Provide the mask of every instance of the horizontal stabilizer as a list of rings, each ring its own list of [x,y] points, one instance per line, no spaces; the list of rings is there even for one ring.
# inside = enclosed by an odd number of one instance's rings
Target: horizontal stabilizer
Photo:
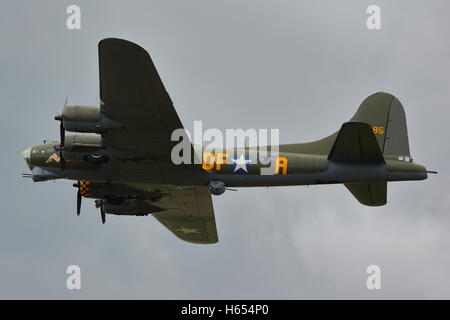
[[[384,159],[370,124],[359,122],[347,122],[342,125],[327,160],[336,162],[353,163],[362,163],[373,164],[384,163]]]
[[[378,181],[376,182],[350,183],[344,184],[348,190],[352,193],[359,202],[365,205],[370,206],[382,206],[386,204],[387,200],[387,181]]]

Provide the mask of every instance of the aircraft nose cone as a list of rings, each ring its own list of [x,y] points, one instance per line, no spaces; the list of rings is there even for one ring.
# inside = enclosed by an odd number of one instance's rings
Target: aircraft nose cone
[[[30,161],[30,159],[31,151],[32,147],[29,147],[24,150],[23,149],[22,155],[23,159],[27,162],[28,165]]]

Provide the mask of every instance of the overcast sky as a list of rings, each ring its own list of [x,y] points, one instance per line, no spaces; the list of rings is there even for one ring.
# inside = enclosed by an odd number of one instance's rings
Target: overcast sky
[[[238,0],[78,1],[10,1],[3,3],[0,13],[0,76],[2,164],[0,242],[0,298],[80,298],[217,299],[382,298],[450,298],[450,197],[448,193],[449,123],[450,26],[448,1],[364,1]],[[76,217],[76,190],[69,181],[37,183],[19,176],[28,169],[20,156],[22,149],[46,139],[58,140],[58,124],[52,117],[62,109],[66,95],[72,104],[99,105],[97,42],[106,37],[118,37],[133,41],[148,50],[186,128],[192,129],[194,120],[202,120],[204,128],[280,128],[280,143],[306,142],[332,133],[351,117],[364,98],[377,91],[387,91],[398,97],[405,107],[412,155],[415,161],[440,172],[425,181],[388,183],[388,205],[376,208],[363,207],[342,185],[243,189],[213,198],[220,242],[215,245],[194,245],[178,240],[152,217],[128,217],[108,216],[104,226],[92,200],[84,200],[81,217]],[[65,270],[71,264],[80,265],[82,274],[82,291],[67,290]],[[366,289],[366,267],[372,264],[380,265],[382,290]],[[382,30],[368,31],[366,9],[372,3],[381,7]],[[71,3],[81,6],[81,30],[67,30],[66,9]]]

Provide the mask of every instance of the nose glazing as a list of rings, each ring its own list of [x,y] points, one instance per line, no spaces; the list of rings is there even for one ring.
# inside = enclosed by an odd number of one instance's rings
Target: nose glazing
[[[23,159],[28,163],[30,162],[30,158],[31,152],[32,147],[29,147],[24,150],[23,149],[22,155]]]

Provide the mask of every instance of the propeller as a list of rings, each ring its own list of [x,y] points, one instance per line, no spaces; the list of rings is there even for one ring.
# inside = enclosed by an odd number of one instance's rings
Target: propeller
[[[60,134],[60,138],[59,153],[61,169],[63,172],[65,168],[65,159],[63,156],[63,152],[65,144],[65,132],[63,120],[63,115],[61,114],[57,114],[54,118],[55,120],[60,121],[60,129],[59,127]],[[64,113],[64,109],[67,105],[68,101],[68,97],[66,97],[63,109]]]
[[[78,183],[74,183],[73,186],[74,187],[78,188],[77,195],[77,216],[79,216],[81,211],[82,196],[81,191],[81,182],[79,181],[76,182]],[[101,219],[103,224],[105,224],[106,220],[106,215],[103,206],[103,200],[101,200],[97,199],[96,201],[95,199],[95,206],[96,208],[100,208]]]
[[[106,217],[103,206],[103,200],[96,200],[95,203],[96,208],[100,208],[101,218],[103,224],[105,224],[106,220]]]
[[[76,212],[78,217],[80,215],[81,209],[82,196],[81,193],[81,185],[80,181],[77,181],[77,183],[74,183],[73,186],[77,188],[78,188],[77,195],[77,210]]]
[[[101,216],[102,224],[105,224],[106,218],[105,213],[103,207],[103,205],[101,205],[100,208]]]

